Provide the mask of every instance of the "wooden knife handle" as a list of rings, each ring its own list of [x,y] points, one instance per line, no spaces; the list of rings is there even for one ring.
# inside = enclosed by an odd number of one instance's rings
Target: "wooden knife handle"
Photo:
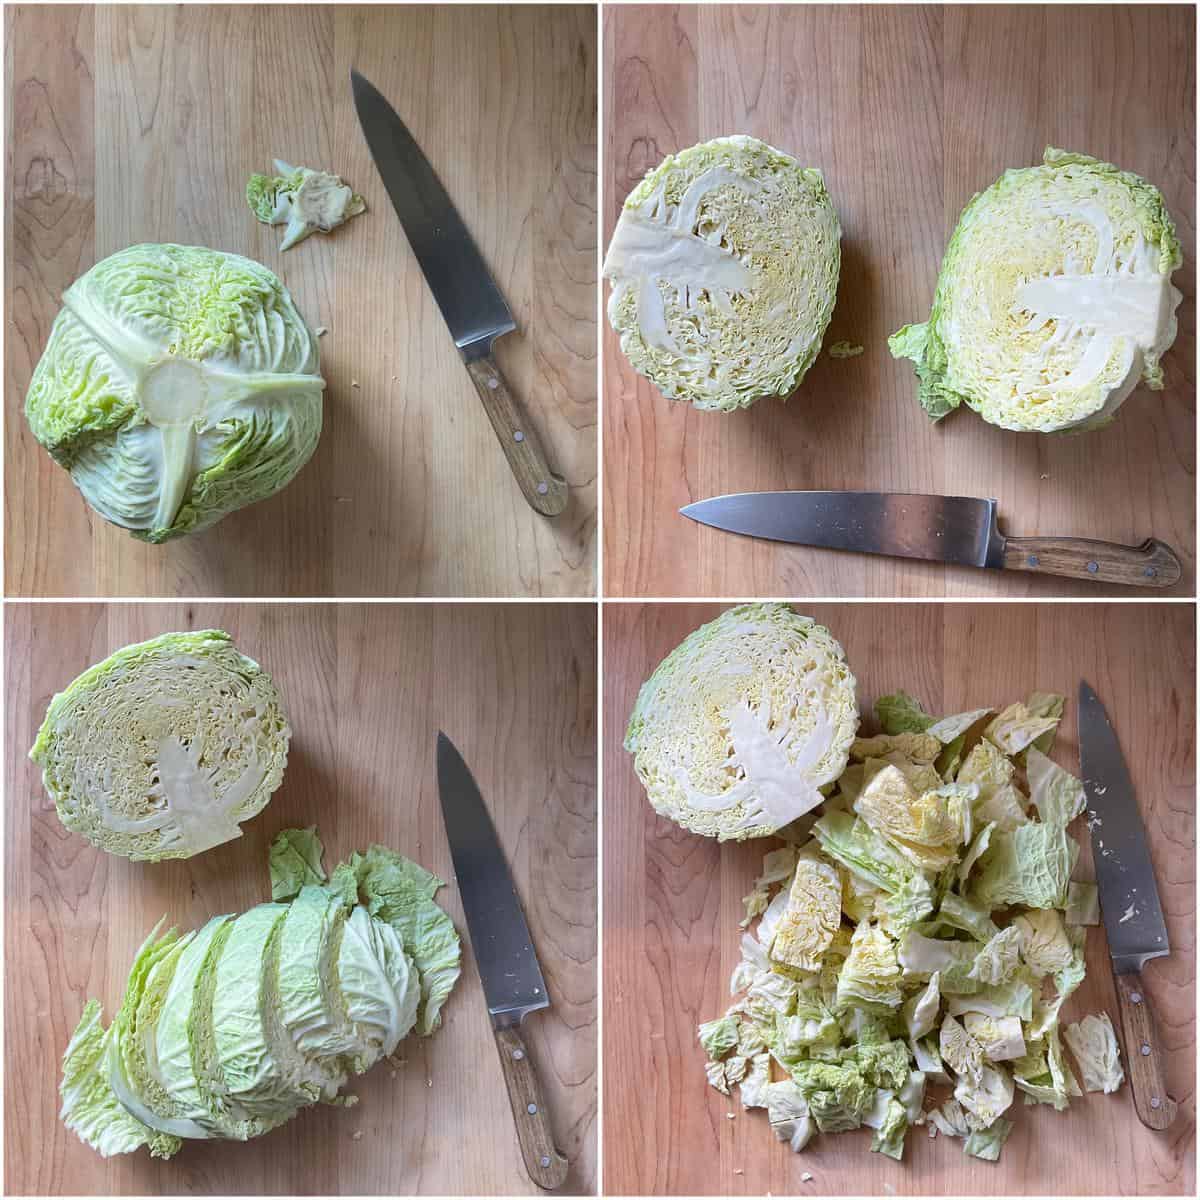
[[[534,1067],[518,1026],[494,1030],[522,1154],[528,1174],[536,1185],[547,1190],[561,1187],[567,1178],[570,1163],[556,1149]]]
[[[1126,1064],[1137,1114],[1144,1125],[1158,1131],[1165,1130],[1175,1120],[1177,1103],[1168,1096],[1162,1070],[1163,1047],[1156,1037],[1155,1022],[1139,972],[1116,974],[1115,982],[1123,1036]]]
[[[1132,586],[1159,588],[1171,586],[1181,578],[1181,567],[1175,552],[1166,544],[1156,539],[1148,539],[1138,546],[1129,546],[1088,539],[1048,537],[1008,537],[1006,541],[1003,566],[1007,569],[1032,572]]]
[[[568,491],[565,479],[551,471],[539,438],[521,404],[509,388],[493,357],[489,355],[466,363],[466,368],[474,383],[510,466],[527,501],[540,514],[550,517],[560,515],[567,505]]]

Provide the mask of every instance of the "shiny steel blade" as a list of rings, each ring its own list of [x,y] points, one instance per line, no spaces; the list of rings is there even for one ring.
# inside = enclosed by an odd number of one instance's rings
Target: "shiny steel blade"
[[[1081,768],[1088,805],[1088,822],[1091,832],[1101,911],[1116,973],[1138,970],[1147,959],[1169,954],[1170,949],[1144,826],[1128,772],[1116,735],[1101,702],[1086,681],[1079,685],[1079,733]]]
[[[391,105],[364,77],[352,70],[351,79],[359,121],[375,163],[421,269],[464,360],[469,360],[488,354],[493,339],[516,328],[512,315],[470,234],[423,152]]]
[[[439,788],[444,820],[473,950],[494,1027],[517,1024],[529,1012],[549,1006],[549,999],[521,904],[487,809],[468,767],[451,741],[439,731],[437,753]]]
[[[698,501],[679,510],[698,522],[734,533],[780,541],[864,553],[925,559],[979,567],[1002,567],[1005,538],[998,532],[996,500],[916,494],[839,491],[781,491],[731,494]]]

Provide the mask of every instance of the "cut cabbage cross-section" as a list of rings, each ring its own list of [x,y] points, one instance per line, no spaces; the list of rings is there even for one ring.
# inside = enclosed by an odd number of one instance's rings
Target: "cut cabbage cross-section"
[[[629,362],[670,398],[690,401],[699,409],[727,411],[747,407],[763,396],[789,396],[818,355],[835,300],[840,268],[840,223],[819,171],[804,168],[788,155],[756,139],[741,135],[714,139],[667,157],[636,187],[625,202],[605,261],[604,274],[614,285],[607,312]]]
[[[841,775],[859,722],[854,681],[842,649],[826,629],[782,603],[739,605],[694,632],[661,663],[640,691],[624,741],[654,809],[692,831],[725,840],[767,836],[817,806],[824,799],[819,789]]]
[[[227,633],[210,630],[169,634],[123,648],[84,673],[53,698],[29,756],[43,768],[43,779],[63,823],[102,849],[137,860],[182,859],[241,836],[240,823],[260,812],[282,780],[291,733],[275,684],[257,663],[238,652]]]
[[[889,341],[894,356],[912,359],[920,382],[920,400],[935,421],[965,402],[990,423],[1015,431],[1087,430],[1106,425],[1141,380],[1154,390],[1164,385],[1160,359],[1174,341],[1181,293],[1171,284],[1171,274],[1182,265],[1180,245],[1160,192],[1139,176],[1088,156],[1047,148],[1042,166],[1009,171],[965,207],[944,257],[929,321],[899,330]]]

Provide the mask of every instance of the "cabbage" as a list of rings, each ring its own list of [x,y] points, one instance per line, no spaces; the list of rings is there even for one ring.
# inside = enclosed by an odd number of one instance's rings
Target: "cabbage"
[[[743,1104],[768,1107],[775,1134],[799,1151],[820,1132],[872,1128],[872,1150],[900,1157],[907,1126],[924,1123],[965,1140],[967,1154],[994,1162],[1013,1125],[1004,1118],[1020,1089],[1025,1102],[1064,1108],[1080,1093],[1059,1038],[1059,1014],[1085,975],[1083,930],[1062,920],[1088,900],[1068,879],[1080,847],[1065,830],[1080,808],[1080,783],[1047,757],[1065,704],[1056,693],[1034,693],[1022,704],[974,709],[935,719],[909,694],[896,691],[875,705],[884,733],[850,743],[850,762],[825,794],[820,816],[784,830],[785,844],[768,851],[748,901],[739,961],[729,983],[734,1001],[724,1016],[699,1026],[707,1078],[723,1093],[740,1086]],[[694,659],[677,667],[701,713],[710,712],[709,689],[735,679],[750,688],[752,671],[732,652],[719,662]],[[1066,1035],[1088,1085],[1116,1078],[1105,1030],[1089,1018]],[[954,1098],[923,1114],[926,1083],[952,1086]],[[751,637],[757,627],[745,621],[737,633]],[[954,757],[936,749],[956,744]],[[778,1079],[760,1064],[774,1062]]]
[[[858,722],[854,680],[841,647],[826,629],[781,603],[739,605],[694,632],[662,662],[639,691],[624,743],[653,808],[691,831],[725,840],[767,836],[822,802],[821,787],[837,778],[845,766]]]
[[[316,232],[328,232],[365,211],[365,201],[336,175],[304,167],[296,168],[276,158],[274,162],[275,177],[252,173],[246,188],[246,201],[258,220],[269,225],[287,225],[280,251],[286,251]]]
[[[1081,1021],[1067,1026],[1064,1031],[1064,1037],[1080,1068],[1085,1090],[1090,1092],[1114,1093],[1124,1080],[1124,1073],[1120,1063],[1120,1051],[1111,1021],[1106,1013],[1086,1015]]]
[[[341,874],[341,885],[291,881],[274,867],[296,847],[305,859],[316,850],[315,876],[323,882],[319,845],[313,830],[284,830],[271,848],[273,886],[285,900],[260,905],[239,916],[218,916],[194,934],[152,931],[135,959],[119,1014],[106,1030],[98,1001],[89,1001],[64,1055],[61,1116],[68,1128],[105,1157],[148,1147],[154,1157],[170,1158],[186,1139],[246,1139],[266,1133],[317,1101],[344,1103],[339,1093],[351,1074],[364,1073],[411,1032],[429,1032],[437,1022],[428,1009],[441,999],[423,992],[419,981],[448,956],[443,943],[454,944],[451,987],[458,974],[459,944],[452,924],[425,887],[409,889],[402,901],[373,889],[385,859],[404,878],[435,878],[403,857],[375,845],[364,855],[375,863],[375,872]],[[348,896],[341,888],[359,875],[366,881]]]
[[[1164,386],[1160,359],[1175,341],[1180,293],[1171,283],[1171,274],[1183,264],[1180,243],[1159,191],[1140,177],[1084,155],[1047,148],[1042,166],[1008,171],[964,208],[943,259],[929,321],[904,327],[888,340],[893,356],[914,362],[922,407],[937,421],[964,402],[989,422],[1011,431],[1093,430],[1109,422],[1140,380],[1154,390]]]
[[[670,398],[691,401],[697,408],[725,412],[747,407],[763,396],[790,396],[818,355],[836,298],[840,266],[840,223],[819,171],[802,167],[792,157],[749,136],[719,138],[670,155],[647,175],[624,202],[602,272],[613,284],[607,313],[629,363]]]
[[[239,256],[199,247],[149,244],[130,247],[96,264],[68,289],[30,384],[24,409],[34,436],[71,475],[87,502],[105,519],[155,544],[206,528],[233,510],[269,497],[289,483],[315,451],[322,425],[322,389],[317,341],[280,280],[264,266]]]
[[[240,824],[263,809],[282,780],[291,732],[272,678],[236,649],[227,632],[207,630],[187,633],[170,633],[124,648],[89,669],[53,698],[29,756],[43,769],[43,779],[63,824],[104,850],[138,860],[185,858],[241,836]]]

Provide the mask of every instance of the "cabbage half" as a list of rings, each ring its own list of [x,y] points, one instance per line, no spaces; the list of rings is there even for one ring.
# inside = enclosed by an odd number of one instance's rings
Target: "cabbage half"
[[[1180,293],[1171,283],[1171,274],[1183,264],[1180,245],[1160,192],[1140,177],[1083,155],[1047,148],[1042,166],[1009,171],[965,207],[944,257],[929,321],[904,327],[888,340],[893,356],[912,359],[920,382],[919,401],[935,422],[964,402],[989,422],[1008,430],[1046,432],[1093,429],[1106,425],[1141,380],[1154,390],[1164,386],[1160,359],[1175,341]]]
[[[825,628],[780,603],[737,606],[694,632],[662,662],[640,690],[624,741],[653,808],[691,831],[725,840],[767,836],[818,805],[823,798],[819,789],[843,773],[858,724],[855,683],[841,647]]]
[[[148,244],[131,247],[101,261],[69,288],[29,387],[25,412],[34,436],[71,475],[87,502],[106,519],[155,544],[208,527],[228,513],[274,494],[288,484],[314,452],[321,432],[323,387],[316,339],[280,280],[264,266],[245,258],[200,247]]]
[[[276,1127],[313,1102],[351,1104],[355,1098],[338,1095],[352,1074],[364,1073],[412,1032],[427,1034],[438,1026],[440,1007],[460,974],[460,943],[452,921],[432,900],[442,881],[402,856],[378,846],[338,867],[330,880],[320,867],[321,844],[312,830],[285,830],[274,841],[271,857],[274,901],[239,916],[218,916],[194,934],[152,931],[136,957],[117,1018],[105,1029],[98,1001],[90,1000],[64,1055],[61,1116],[68,1128],[104,1156],[149,1148],[154,1157],[170,1158],[186,1139],[249,1139]],[[289,872],[287,862],[299,853],[316,866],[305,872]],[[396,886],[381,892],[374,883],[386,873]],[[369,858],[376,864],[373,871],[360,867]]]
[[[43,768],[43,779],[63,823],[102,849],[137,860],[185,858],[241,836],[240,824],[263,809],[282,780],[291,733],[275,684],[257,663],[241,654],[223,631],[208,630],[190,633],[171,633],[123,648],[84,673],[53,698],[29,756]]]
[[[729,411],[747,407],[763,396],[789,396],[818,355],[834,304],[840,271],[840,223],[820,173],[755,138],[736,136],[716,139],[669,156],[643,179],[625,201],[605,262],[604,274],[613,284],[607,312],[627,359],[669,398],[689,400],[699,409]]]

